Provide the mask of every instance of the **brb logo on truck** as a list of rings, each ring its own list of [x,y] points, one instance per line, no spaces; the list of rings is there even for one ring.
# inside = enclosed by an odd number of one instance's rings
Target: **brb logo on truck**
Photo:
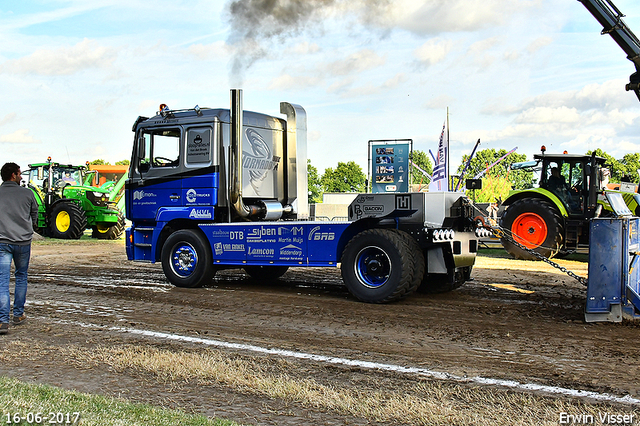
[[[259,188],[261,183],[270,172],[277,169],[280,157],[272,155],[271,149],[262,136],[256,131],[252,129],[247,129],[245,134],[248,141],[249,152],[243,150],[243,168],[249,172],[250,179],[250,183],[254,190],[259,194]]]
[[[317,232],[320,228],[320,226],[315,226],[310,232],[308,240],[311,241],[333,241],[335,238],[335,233],[333,232]]]

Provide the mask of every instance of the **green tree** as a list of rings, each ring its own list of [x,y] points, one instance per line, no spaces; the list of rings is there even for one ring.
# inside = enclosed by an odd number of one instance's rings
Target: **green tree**
[[[130,165],[130,160],[124,159],[126,160],[121,160],[116,162],[115,165]]]
[[[505,177],[513,189],[523,189],[532,187],[533,172],[524,170],[509,170],[512,163],[528,161],[526,155],[513,152],[500,162],[487,171],[488,167],[500,158],[507,154],[508,151],[504,149],[496,150],[492,148],[478,151],[473,158],[462,179],[469,179],[474,177],[483,172],[495,177],[500,176]],[[461,165],[458,167],[457,174],[460,175],[470,156],[465,154],[462,158]]]
[[[429,174],[431,175],[433,172],[433,165],[427,154],[423,151],[419,150],[413,150],[411,158],[414,164],[418,166]],[[431,181],[427,177],[414,166],[412,164],[411,169],[411,184],[427,184]]]
[[[308,185],[308,201],[310,204],[315,203],[322,203],[322,187],[320,179],[317,168],[312,165],[310,160],[308,158],[307,163]]]
[[[587,151],[586,155],[591,155],[595,152],[596,156],[606,158],[606,167],[610,170],[611,174],[610,183],[619,183],[626,172],[626,167],[619,161],[599,148],[594,151],[593,150]]]
[[[640,167],[640,153],[632,153],[624,155],[621,161],[620,161],[625,168],[626,174],[630,179],[633,183],[639,183],[640,181],[639,171]]]
[[[101,159],[97,159],[92,161],[88,164],[95,165],[110,165],[110,163],[105,161],[106,160]]]
[[[347,162],[349,163],[339,162],[335,170],[332,168],[327,168],[323,174],[320,180],[322,186],[323,192],[334,192],[338,193],[351,192],[364,192],[366,177],[360,166],[353,161]]]

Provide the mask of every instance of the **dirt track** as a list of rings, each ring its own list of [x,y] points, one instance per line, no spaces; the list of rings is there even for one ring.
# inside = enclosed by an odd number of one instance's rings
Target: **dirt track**
[[[135,341],[137,337],[101,327],[108,326],[218,339],[223,341],[404,366],[412,366],[462,377],[486,377],[640,398],[638,335],[640,330],[636,324],[584,324],[583,317],[585,287],[542,263],[480,257],[472,275],[473,280],[452,293],[436,295],[416,294],[401,302],[387,305],[373,305],[356,302],[341,285],[339,269],[292,269],[276,284],[265,285],[251,280],[240,271],[220,271],[210,286],[200,289],[178,289],[167,284],[159,265],[127,262],[123,242],[82,241],[37,243],[33,245],[27,312],[30,322],[12,331],[3,341],[48,346],[83,345],[88,346]],[[0,374],[48,383],[89,392],[98,392],[228,417],[243,422],[262,424],[368,424],[372,423],[275,401],[268,402],[224,388],[178,391],[105,369],[83,369],[71,364],[61,365],[53,353],[49,360],[14,359],[10,365],[0,365]],[[315,378],[328,382],[354,380],[344,375],[350,370],[329,368],[314,371]],[[567,267],[586,277],[586,263],[569,262]],[[389,380],[401,388],[403,379]],[[187,347],[188,343],[165,343]]]

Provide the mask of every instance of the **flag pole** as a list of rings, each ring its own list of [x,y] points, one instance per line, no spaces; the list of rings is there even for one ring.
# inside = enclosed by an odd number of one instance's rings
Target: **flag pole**
[[[447,107],[446,121],[447,123],[447,147],[446,154],[447,176],[447,191],[451,191],[450,184],[451,177],[450,172],[449,152],[450,150],[449,128],[449,108]]]

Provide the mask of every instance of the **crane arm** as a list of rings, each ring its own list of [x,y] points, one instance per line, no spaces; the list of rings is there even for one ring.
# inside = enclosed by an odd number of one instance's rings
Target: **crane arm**
[[[637,71],[630,76],[630,83],[626,85],[626,91],[634,90],[640,101],[640,41],[622,19],[623,15],[611,0],[579,0],[603,27],[602,34],[609,34],[622,49],[627,54],[627,58],[634,63]]]

